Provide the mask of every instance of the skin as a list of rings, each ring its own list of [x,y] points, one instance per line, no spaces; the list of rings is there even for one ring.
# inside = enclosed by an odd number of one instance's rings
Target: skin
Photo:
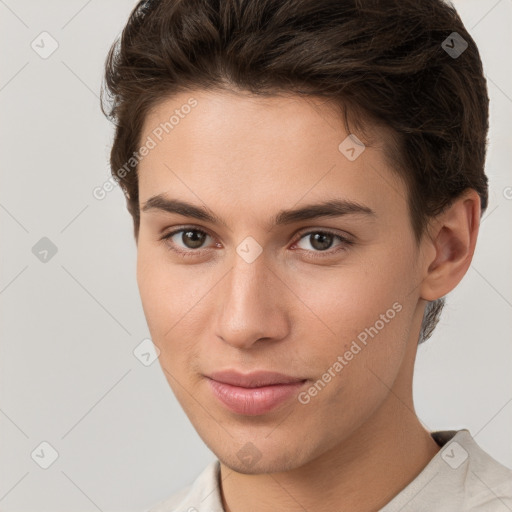
[[[221,461],[222,498],[225,511],[374,511],[384,506],[423,470],[439,448],[415,414],[412,393],[413,368],[425,302],[441,297],[455,287],[470,266],[479,226],[480,200],[475,191],[469,190],[431,224],[418,245],[411,226],[405,185],[388,164],[383,151],[387,135],[384,127],[370,127],[373,140],[355,161],[349,161],[337,148],[348,135],[326,100],[290,96],[254,97],[244,94],[196,90],[163,100],[146,118],[141,141],[193,96],[199,103],[139,164],[139,190],[141,210],[150,197],[160,194],[209,208],[226,223],[213,223],[155,209],[142,210],[138,238],[137,281],[152,340],[160,351],[159,361],[172,390],[201,438]],[[264,369],[308,379],[307,391],[366,328],[371,326],[397,302],[402,308],[334,378],[305,405],[294,397],[273,411],[259,416],[241,416],[230,411],[212,395],[205,375],[219,369],[236,369],[243,373]],[[325,217],[272,227],[270,221],[282,209],[295,208],[329,199],[345,199],[371,208],[376,214]],[[199,229],[208,234],[198,249],[179,233],[167,241],[159,238],[179,227]],[[250,264],[237,254],[236,247],[250,235],[264,251]],[[350,238],[352,245],[332,237],[332,245],[322,252],[312,235],[326,230]],[[251,465],[239,458],[236,453],[250,442],[260,458]],[[171,246],[194,255],[185,257],[171,250]]]

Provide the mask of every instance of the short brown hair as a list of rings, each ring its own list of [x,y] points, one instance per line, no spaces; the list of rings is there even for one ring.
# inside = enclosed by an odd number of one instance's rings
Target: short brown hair
[[[105,83],[102,89],[102,111],[117,125],[110,160],[112,175],[123,189],[134,224],[134,233],[137,240],[140,220],[136,152],[140,145],[142,127],[149,110],[161,101],[179,92],[196,89],[211,90],[238,90],[260,95],[295,94],[327,98],[340,107],[348,129],[348,114],[360,125],[362,118],[387,126],[393,134],[393,142],[386,152],[407,187],[411,221],[417,240],[423,235],[427,221],[441,212],[467,188],[475,189],[480,194],[482,214],[488,203],[488,186],[484,168],[487,143],[489,98],[478,49],[452,5],[439,0],[146,0],[136,4],[120,37],[112,45],[105,63]],[[442,298],[427,304],[419,339],[420,343],[429,337],[438,321],[444,302]],[[453,32],[468,46],[458,55],[449,54],[442,43],[446,40],[454,47]],[[105,91],[108,96],[108,107],[104,105]]]

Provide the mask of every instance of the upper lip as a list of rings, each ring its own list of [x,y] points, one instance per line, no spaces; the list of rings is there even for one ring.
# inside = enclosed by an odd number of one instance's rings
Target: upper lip
[[[236,386],[250,388],[270,385],[295,383],[304,381],[307,379],[294,377],[276,372],[262,371],[255,371],[250,373],[244,374],[234,370],[221,370],[209,374],[206,376],[216,381]]]

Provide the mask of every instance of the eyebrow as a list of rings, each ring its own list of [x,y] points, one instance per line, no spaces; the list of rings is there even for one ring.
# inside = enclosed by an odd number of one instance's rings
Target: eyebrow
[[[271,218],[270,224],[275,226],[291,224],[295,222],[315,219],[321,217],[340,217],[346,215],[355,215],[376,216],[375,211],[368,207],[359,203],[346,200],[334,199],[293,209],[282,210]],[[205,206],[199,207],[187,202],[181,200],[168,198],[161,194],[159,194],[148,199],[142,208],[144,212],[154,210],[177,214],[216,224],[220,224],[227,226],[224,221]]]

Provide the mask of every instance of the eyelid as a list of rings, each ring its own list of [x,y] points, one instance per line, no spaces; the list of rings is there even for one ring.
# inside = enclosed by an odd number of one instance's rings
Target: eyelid
[[[333,236],[339,237],[348,243],[353,243],[353,236],[346,232],[342,232],[329,228],[305,228],[300,231],[295,235],[294,239],[299,240],[306,235],[321,232],[319,233],[329,234]]]
[[[350,245],[354,244],[353,236],[345,232],[342,234],[330,228],[310,227],[308,228],[304,228],[294,235],[292,245],[293,246],[306,236],[316,233],[328,234],[339,239],[342,244]],[[210,234],[208,230],[202,227],[190,225],[176,226],[170,231],[162,235],[159,239],[161,241],[165,241],[177,234],[188,230],[198,232],[214,238],[216,238]],[[179,249],[168,247],[169,249],[180,254],[187,254],[189,255],[198,254],[207,249],[209,249],[204,247],[196,249]],[[303,249],[298,249],[309,253],[313,253],[320,257],[324,253],[326,256],[335,254],[340,247],[333,249],[328,249],[324,251],[314,251]]]
[[[167,240],[171,238],[175,235],[181,232],[190,231],[195,231],[206,235],[213,239],[216,238],[205,229],[196,226],[186,225],[184,226],[179,226],[175,227],[170,231],[164,234],[159,237],[159,241],[167,242]],[[166,244],[169,249],[182,254],[191,254],[198,253],[206,249],[205,248],[193,249],[173,249]]]

